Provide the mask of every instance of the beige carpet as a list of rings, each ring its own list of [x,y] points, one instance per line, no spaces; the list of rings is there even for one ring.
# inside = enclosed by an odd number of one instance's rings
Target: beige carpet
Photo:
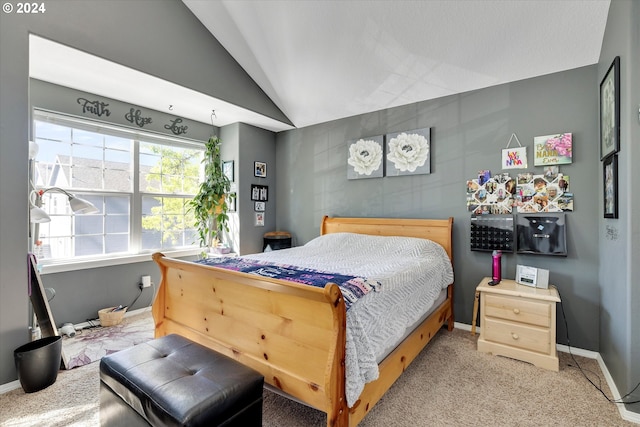
[[[476,352],[476,337],[472,337],[468,331],[456,330],[449,332],[443,329],[361,423],[361,427],[478,426],[637,426],[621,419],[615,404],[610,403],[585,379],[567,353],[560,353],[560,373],[547,371],[522,362]],[[45,390],[27,395],[21,389],[0,395],[0,426],[99,426],[98,363],[91,364],[67,371],[61,371],[56,382]],[[265,391],[263,427],[291,427],[326,426],[324,414],[269,392]],[[607,395],[612,396],[596,361],[579,357],[575,357],[596,384],[599,377]]]

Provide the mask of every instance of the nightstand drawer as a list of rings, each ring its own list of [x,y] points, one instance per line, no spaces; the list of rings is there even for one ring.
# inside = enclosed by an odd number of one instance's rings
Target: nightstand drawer
[[[547,302],[540,302],[491,294],[482,295],[485,299],[484,306],[486,311],[484,316],[502,319],[539,326],[547,328],[550,327],[550,323],[551,305]]]
[[[527,350],[548,354],[550,353],[550,334],[548,329],[545,329],[493,319],[485,318],[482,326],[482,333],[485,340]]]

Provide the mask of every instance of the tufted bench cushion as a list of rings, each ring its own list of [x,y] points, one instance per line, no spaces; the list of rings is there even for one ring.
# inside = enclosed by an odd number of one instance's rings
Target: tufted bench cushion
[[[100,409],[101,425],[208,426],[260,426],[262,421],[262,399],[264,378],[261,374],[230,358],[180,336],[173,334],[131,347],[105,357],[100,361]]]

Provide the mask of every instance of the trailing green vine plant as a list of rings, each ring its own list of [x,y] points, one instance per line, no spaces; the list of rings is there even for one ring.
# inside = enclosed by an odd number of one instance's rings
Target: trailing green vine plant
[[[220,239],[223,231],[229,231],[228,224],[229,217],[227,213],[229,209],[228,200],[234,196],[230,194],[231,184],[224,172],[220,153],[221,141],[217,136],[212,136],[205,144],[205,149],[203,161],[204,165],[204,178],[195,197],[189,201],[189,208],[194,215],[196,227],[201,247],[211,248],[215,246]]]

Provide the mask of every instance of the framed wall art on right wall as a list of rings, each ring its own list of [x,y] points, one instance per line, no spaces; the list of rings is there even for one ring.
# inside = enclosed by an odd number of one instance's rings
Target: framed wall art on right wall
[[[604,77],[600,85],[600,159],[604,160],[608,157],[616,153],[620,150],[620,58],[618,55],[614,60]]]
[[[618,174],[617,155],[613,155],[604,160],[603,165],[603,179],[604,201],[604,218],[618,218]]]

